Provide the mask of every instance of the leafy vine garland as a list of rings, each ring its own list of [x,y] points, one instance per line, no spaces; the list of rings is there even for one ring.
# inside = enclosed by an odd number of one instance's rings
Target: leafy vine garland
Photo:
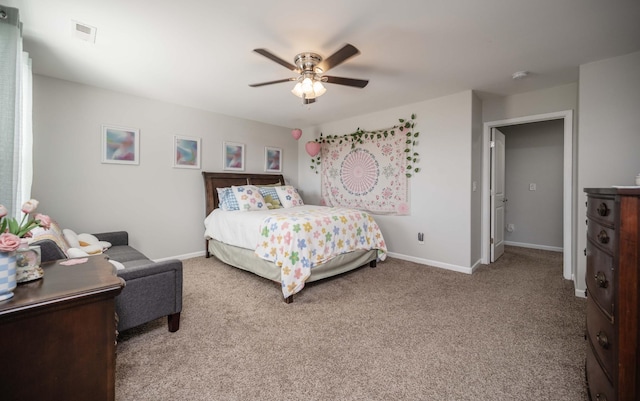
[[[415,113],[408,119],[399,119],[399,123],[390,128],[373,131],[367,131],[357,128],[355,132],[341,136],[335,135],[331,135],[324,137],[322,133],[312,142],[321,143],[336,143],[341,144],[345,142],[350,142],[352,150],[359,144],[363,144],[366,139],[372,141],[377,139],[386,138],[390,135],[395,137],[396,133],[405,134],[406,138],[404,151],[408,162],[406,168],[406,175],[408,178],[412,177],[412,173],[418,173],[421,168],[414,166],[419,160],[419,153],[414,150],[414,146],[418,143],[419,132],[413,132],[415,125]],[[318,174],[321,163],[321,153],[316,157],[312,157],[310,168]]]

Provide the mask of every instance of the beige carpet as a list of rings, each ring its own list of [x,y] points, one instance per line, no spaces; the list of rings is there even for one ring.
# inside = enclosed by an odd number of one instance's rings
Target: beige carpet
[[[116,388],[117,400],[490,400],[585,400],[584,372],[585,344],[584,335],[585,301],[574,297],[573,284],[562,279],[562,254],[510,247],[498,262],[467,275],[393,259],[328,280],[308,285],[288,306],[275,284],[212,259],[196,258],[184,262],[184,303],[180,331],[169,334],[164,318],[120,334],[117,351]]]

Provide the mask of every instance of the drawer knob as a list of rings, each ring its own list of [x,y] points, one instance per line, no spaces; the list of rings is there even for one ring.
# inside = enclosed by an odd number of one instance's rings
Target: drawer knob
[[[596,336],[597,341],[600,346],[604,349],[608,349],[609,347],[609,343],[607,335],[604,332],[600,331]]]
[[[598,239],[600,243],[604,244],[608,244],[609,242],[609,237],[607,234],[605,230],[601,230],[597,236]]]
[[[604,202],[600,204],[597,209],[597,213],[601,216],[603,216],[603,217],[608,215],[610,210],[606,204]]]
[[[596,400],[599,401],[607,401],[607,399],[605,395],[598,393],[596,395]]]
[[[603,288],[607,288],[608,286],[608,282],[604,273],[600,271],[596,273],[594,277],[598,287]]]

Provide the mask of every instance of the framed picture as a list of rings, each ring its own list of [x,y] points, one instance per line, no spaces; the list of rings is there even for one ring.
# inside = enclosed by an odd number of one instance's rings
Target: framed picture
[[[139,165],[140,133],[139,129],[122,127],[107,125],[102,125],[102,139],[101,143],[102,150],[101,163],[124,164]]]
[[[265,161],[264,172],[282,172],[282,149],[280,148],[269,147],[265,147]]]
[[[245,167],[245,145],[240,143],[230,142],[223,142],[223,169],[226,170],[244,171]]]
[[[200,169],[201,165],[201,138],[182,136],[174,135],[173,150],[173,168],[181,168]]]

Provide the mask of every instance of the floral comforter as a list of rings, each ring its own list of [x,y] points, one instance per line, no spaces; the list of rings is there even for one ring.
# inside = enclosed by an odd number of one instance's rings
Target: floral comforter
[[[330,260],[338,255],[356,250],[378,249],[378,258],[383,261],[386,257],[386,244],[377,223],[367,212],[339,207],[333,208],[319,207],[315,209],[274,215],[265,219],[260,228],[260,239],[255,252],[260,258],[273,262],[281,268],[281,278],[283,295],[287,297],[296,293],[303,289],[313,267]]]

